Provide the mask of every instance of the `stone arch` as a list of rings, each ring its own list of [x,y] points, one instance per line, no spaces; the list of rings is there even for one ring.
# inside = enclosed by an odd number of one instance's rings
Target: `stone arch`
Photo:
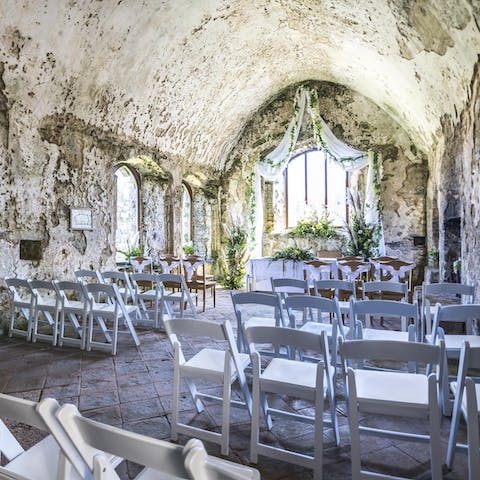
[[[115,242],[116,258],[117,262],[122,260],[122,252],[129,255],[134,247],[140,247],[139,240],[139,234],[141,230],[141,179],[136,169],[127,163],[120,163],[115,166],[114,170],[114,174],[116,186],[115,191]]]

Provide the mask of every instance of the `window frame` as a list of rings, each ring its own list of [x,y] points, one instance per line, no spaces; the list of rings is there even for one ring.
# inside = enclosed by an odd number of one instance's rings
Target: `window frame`
[[[285,185],[285,229],[292,228],[294,227],[289,227],[289,176],[288,172],[290,163],[299,157],[303,156],[303,172],[304,194],[304,200],[306,205],[309,205],[308,200],[308,155],[309,153],[318,151],[323,152],[324,184],[324,200],[323,204],[328,207],[328,154],[325,150],[316,148],[310,148],[294,155],[290,158],[284,171]],[[345,207],[345,212],[344,219],[347,224],[349,220],[349,206],[346,198]],[[345,170],[345,192],[349,187],[349,172]]]
[[[117,171],[123,167],[127,169],[131,174],[136,182],[137,192],[137,224],[138,244],[141,248],[143,244],[141,233],[143,228],[142,221],[143,217],[142,210],[141,181],[141,177],[137,170],[132,166],[124,161],[120,163],[116,164],[113,171],[113,175],[115,179],[115,223],[117,216],[118,209],[117,180]],[[115,249],[117,246],[116,232],[115,234]]]

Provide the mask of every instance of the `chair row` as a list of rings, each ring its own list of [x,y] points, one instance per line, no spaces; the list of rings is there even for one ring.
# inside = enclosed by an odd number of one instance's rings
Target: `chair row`
[[[314,479],[322,479],[324,427],[331,428],[337,446],[340,441],[337,416],[335,389],[335,373],[326,331],[313,332],[289,327],[248,324],[244,329],[245,352],[238,352],[230,322],[223,324],[199,320],[166,320],[166,327],[174,352],[174,387],[172,413],[172,438],[177,439],[179,434],[194,436],[221,444],[221,452],[228,455],[230,407],[242,407],[247,415],[251,415],[250,459],[256,464],[259,454],[314,469]],[[442,479],[442,465],[440,419],[446,378],[445,341],[430,344],[401,340],[347,340],[339,339],[339,350],[347,400],[351,442],[352,478],[400,478],[387,475],[372,474],[362,469],[360,449],[362,435],[389,436],[393,439],[427,443],[430,447],[431,475],[434,480]],[[312,425],[314,433],[313,454],[284,449],[264,442],[265,435],[260,435],[262,416],[268,429],[272,428],[273,420],[289,419]],[[204,430],[182,421],[180,409],[182,378],[187,380],[188,391],[199,413],[206,407],[205,399],[223,401],[221,429],[220,433]],[[375,417],[380,414],[396,417],[412,417],[419,430],[413,433],[379,428]],[[307,408],[294,412],[281,409],[282,403],[274,398],[288,396],[305,401]],[[238,379],[243,402],[232,401],[231,386]],[[204,381],[221,384],[222,397],[213,397],[211,386]],[[248,389],[245,372],[251,363],[252,371],[252,394]],[[453,429],[450,434],[450,444],[456,445]],[[199,351],[192,351],[191,345],[204,345]],[[186,349],[182,349],[183,336],[188,338]],[[398,369],[391,371],[380,368],[385,365]],[[219,342],[225,342],[225,350],[218,349]],[[472,426],[478,429],[478,414]],[[206,346],[204,337],[209,337],[212,342]],[[206,389],[207,393],[200,393],[200,385]],[[463,402],[455,398],[456,405]],[[421,431],[426,427],[428,434]],[[373,426],[367,423],[373,419]]]
[[[365,261],[362,257],[343,257],[336,259],[324,259],[308,261],[305,262],[305,278],[312,284],[314,280],[329,279],[336,279],[352,281],[359,279],[382,281],[406,281],[411,287],[412,273],[416,265],[414,262],[407,261],[392,257],[383,256],[370,259],[369,261]]]
[[[69,344],[88,350],[95,348],[106,349],[116,355],[118,334],[125,333],[131,335],[136,345],[141,345],[133,324],[137,316],[137,306],[125,304],[116,284],[93,283],[87,284],[81,282],[30,280],[10,278],[5,280],[10,294],[10,309],[9,336],[17,335],[32,341],[45,340],[55,345]],[[97,329],[101,335],[101,342],[98,338]],[[124,325],[126,330],[119,330]]]
[[[202,256],[192,255],[183,259],[173,256],[167,256],[159,258],[158,264],[163,274],[183,274],[187,286],[190,291],[197,293],[202,292],[203,306],[202,312],[206,310],[206,292],[210,291],[213,301],[214,308],[216,304],[216,282],[212,275],[206,273],[206,264],[205,260]],[[150,257],[134,257],[130,260],[133,273],[153,273],[153,259]]]
[[[81,270],[74,272],[77,279],[85,283],[92,282],[111,284],[116,284],[126,304],[130,303],[138,307],[140,315],[144,320],[153,322],[155,328],[160,327],[164,312],[170,316],[175,315],[173,306],[177,304],[180,318],[185,315],[194,317],[196,313],[191,294],[184,277],[178,274],[168,273],[164,274],[154,273],[129,273],[122,271],[113,271],[101,272],[97,270]]]
[[[360,285],[345,280],[316,280],[310,285],[307,281],[290,278],[271,278],[272,293],[279,293],[283,296],[301,294],[305,295],[310,294],[324,296],[330,298],[334,297],[338,298],[342,314],[348,315],[351,298],[372,299],[384,299],[409,301],[408,285],[404,282],[382,281],[375,281],[361,282]],[[457,303],[466,304],[473,303],[475,292],[473,285],[446,282],[431,284],[423,283],[415,298],[411,297],[420,307],[420,332],[421,336],[432,333],[433,318],[436,303]]]
[[[61,407],[55,399],[47,398],[37,403],[2,394],[0,394],[0,417],[23,423],[49,433],[45,438],[25,451],[21,446],[2,420],[0,420],[0,452],[6,461],[0,468],[0,477],[15,480],[41,480],[57,478],[75,480],[120,480],[115,468],[124,460],[130,460],[144,467],[135,478],[182,479],[204,480],[211,479],[253,480],[261,478],[256,470],[208,455],[200,441],[195,439],[190,440],[184,447],[138,434],[97,422],[81,416],[75,406],[67,404]]]
[[[124,272],[76,271],[77,282],[65,281],[42,281],[11,278],[6,280],[10,296],[10,311],[9,336],[18,335],[35,342],[39,339],[48,341],[55,345],[69,344],[88,350],[95,348],[106,349],[116,354],[118,334],[123,332],[119,327],[126,326],[125,332],[131,335],[136,345],[141,344],[133,324],[139,321],[149,322],[157,328],[161,325],[164,313],[169,316],[195,316],[195,310],[192,299],[182,276],[170,274],[150,274],[140,273],[129,276]],[[99,340],[95,330],[100,330],[102,340]],[[169,292],[166,287],[176,289]]]

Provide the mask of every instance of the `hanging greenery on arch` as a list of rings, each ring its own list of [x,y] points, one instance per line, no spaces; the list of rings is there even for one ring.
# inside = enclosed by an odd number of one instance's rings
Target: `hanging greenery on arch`
[[[263,206],[261,190],[261,177],[270,180],[275,180],[285,169],[295,148],[305,112],[310,115],[313,127],[313,134],[318,147],[326,152],[332,159],[341,164],[346,171],[353,171],[368,168],[366,177],[365,196],[363,208],[366,223],[373,226],[378,233],[378,245],[376,250],[380,255],[384,253],[383,229],[382,224],[382,206],[381,193],[382,161],[381,156],[378,152],[357,150],[337,138],[320,115],[319,101],[317,90],[309,85],[302,85],[296,92],[294,102],[294,113],[282,140],[274,150],[258,161],[255,177],[255,209],[256,226],[255,237],[261,240],[263,229]],[[257,240],[256,254],[261,254],[261,242]]]

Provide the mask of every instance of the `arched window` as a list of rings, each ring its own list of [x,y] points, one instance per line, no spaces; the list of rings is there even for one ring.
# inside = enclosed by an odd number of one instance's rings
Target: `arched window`
[[[138,187],[138,182],[136,177],[130,168],[126,166],[121,166],[115,171],[116,183],[116,196],[117,200],[116,209],[116,250],[129,251],[133,247],[139,245],[138,239],[139,235],[139,210]],[[122,261],[125,259],[123,255],[117,252],[116,261]]]
[[[182,200],[182,235],[183,245],[188,244],[193,240],[192,237],[192,196],[191,191],[189,186],[184,183],[182,185],[183,189]]]
[[[294,227],[300,219],[313,216],[320,217],[326,210],[332,223],[339,226],[343,225],[346,218],[347,207],[346,200],[346,188],[348,184],[347,172],[338,163],[333,160],[323,150],[310,150],[297,155],[290,160],[286,169],[286,180],[287,228]]]

